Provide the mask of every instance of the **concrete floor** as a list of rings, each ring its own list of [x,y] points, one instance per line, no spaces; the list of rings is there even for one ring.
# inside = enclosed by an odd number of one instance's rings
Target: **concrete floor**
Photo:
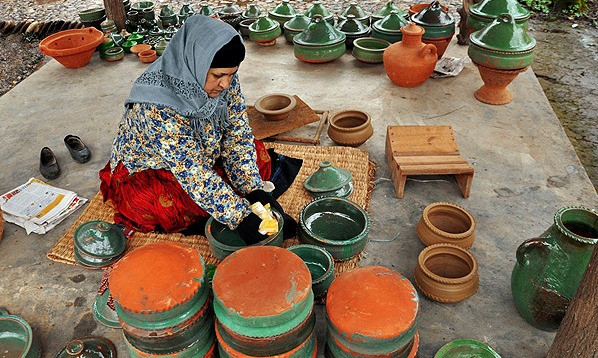
[[[408,89],[394,86],[387,77],[382,66],[359,63],[348,53],[332,63],[315,65],[295,60],[291,46],[281,37],[274,47],[264,48],[248,42],[248,55],[240,70],[243,90],[249,105],[261,96],[273,92],[296,94],[314,109],[338,110],[348,108],[363,109],[372,115],[375,135],[362,146],[378,166],[370,211],[372,226],[362,265],[380,265],[392,268],[412,280],[418,254],[424,247],[416,235],[415,226],[425,206],[436,201],[448,201],[465,207],[477,221],[476,240],[471,250],[479,262],[480,288],[474,296],[458,304],[441,304],[421,296],[419,357],[431,357],[446,342],[464,337],[488,343],[504,357],[543,357],[551,345],[555,335],[532,328],[518,316],[511,299],[510,278],[516,248],[523,240],[538,235],[551,225],[553,216],[559,208],[568,205],[598,206],[598,197],[532,71],[519,75],[510,87],[515,101],[505,106],[490,106],[477,101],[472,94],[482,83],[476,68],[471,63],[455,78],[427,80],[421,87]],[[98,172],[108,160],[112,140],[133,80],[147,67],[130,55],[116,64],[100,60],[97,52],[88,66],[75,70],[66,69],[53,60],[0,98],[1,153],[3,168],[0,172],[0,193],[5,192],[33,177],[42,178],[38,170],[40,149],[47,145],[55,151],[62,169],[62,175],[51,183],[91,199],[99,189]],[[106,336],[116,344],[120,356],[127,356],[121,331],[108,328],[94,321],[91,307],[103,272],[54,262],[45,258],[48,251],[75,220],[80,211],[45,235],[26,235],[24,229],[7,223],[0,247],[0,305],[29,322],[36,338],[41,341],[45,357],[54,357],[70,339],[92,335]],[[462,155],[473,165],[476,171],[469,199],[464,199],[452,177],[438,177],[431,181],[408,180],[404,199],[396,199],[384,153],[386,130],[388,125],[452,125]],[[93,151],[93,159],[85,164],[74,163],[62,141],[66,134],[78,134]],[[323,356],[325,325],[323,306],[318,306],[319,356]],[[452,42],[446,56],[465,57],[467,49]],[[323,131],[321,145],[334,145]],[[390,242],[378,241],[391,239],[399,232],[398,238]]]

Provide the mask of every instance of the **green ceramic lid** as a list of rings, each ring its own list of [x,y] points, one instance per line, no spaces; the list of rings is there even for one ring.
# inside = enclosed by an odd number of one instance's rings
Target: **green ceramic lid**
[[[376,21],[373,26],[376,30],[385,32],[400,33],[400,28],[409,24],[409,22],[395,10],[392,10],[389,15],[380,20]]]
[[[311,18],[312,18],[316,15],[320,15],[325,19],[327,19],[333,16],[333,14],[319,1],[313,1],[311,6],[304,12],[305,15]]]
[[[116,349],[113,343],[108,339],[101,337],[85,337],[87,338],[76,339],[69,342],[66,345],[58,354],[55,358],[83,357],[88,358],[111,358],[116,357]]]
[[[214,13],[213,9],[211,8],[207,2],[203,2],[199,5],[201,6],[199,11],[198,13],[202,15],[209,16],[213,15]]]
[[[406,18],[408,15],[407,13],[396,5],[394,4],[393,0],[389,0],[384,6],[372,14],[373,17],[378,18],[380,19],[385,17],[390,14],[393,10],[398,12],[399,16]]]
[[[412,16],[411,20],[417,24],[420,25],[436,27],[452,25],[454,25],[455,21],[454,17],[447,12],[441,7],[440,3],[436,0],[427,7]]]
[[[261,16],[262,16],[262,10],[255,4],[249,4],[246,9],[243,13],[242,15],[246,18],[257,18]]]
[[[347,170],[333,166],[330,161],[321,161],[319,167],[319,168],[306,179],[303,186],[310,192],[328,192],[337,190],[348,184],[352,178],[352,173]]]
[[[260,18],[255,21],[249,26],[249,30],[251,31],[258,32],[262,32],[269,31],[276,28],[280,26],[277,22],[273,20],[266,16],[261,16]]]
[[[277,5],[273,10],[269,11],[270,14],[279,16],[284,17],[290,17],[296,14],[297,12],[293,6],[289,4],[289,0],[283,0],[281,4]]]
[[[237,5],[235,3],[229,2],[228,1],[218,12],[219,14],[230,15],[235,15],[240,14],[243,12],[241,8]]]
[[[311,19],[303,14],[304,13],[297,13],[288,21],[284,24],[284,26],[285,30],[298,31],[302,31],[306,29],[310,23]]]
[[[346,19],[341,21],[337,24],[336,28],[342,32],[349,35],[360,34],[368,33],[371,29],[356,19],[355,15],[349,14]]]
[[[315,15],[308,26],[304,31],[293,38],[294,42],[300,45],[311,46],[321,46],[332,45],[340,42],[344,42],[346,38],[346,35],[335,28],[333,26],[323,19],[321,15]]]
[[[347,18],[348,15],[354,15],[356,19],[361,20],[359,19],[364,19],[370,16],[370,14],[366,13],[361,6],[360,6],[355,2],[351,2],[349,6],[342,11],[338,16],[340,17],[338,18]]]
[[[89,221],[79,226],[74,233],[74,246],[85,254],[97,258],[112,258],[124,253],[126,246],[126,240],[122,231],[114,225],[103,221]]]
[[[472,13],[479,16],[489,18],[495,18],[504,13],[507,13],[517,20],[519,20],[530,17],[530,11],[521,6],[518,0],[482,0],[482,1],[471,6],[468,10]]]
[[[471,357],[480,358],[500,358],[499,354],[487,345],[478,341],[466,339],[461,339],[459,340],[452,341],[446,344],[435,354],[434,358],[473,358]]]
[[[528,51],[536,47],[536,42],[523,27],[517,25],[515,21],[511,15],[505,13],[500,15],[490,24],[482,29],[471,34],[470,39],[471,43],[486,49],[510,52],[519,52]]]
[[[170,5],[162,5],[159,15],[161,17],[170,17],[174,15],[176,15],[173,9]]]

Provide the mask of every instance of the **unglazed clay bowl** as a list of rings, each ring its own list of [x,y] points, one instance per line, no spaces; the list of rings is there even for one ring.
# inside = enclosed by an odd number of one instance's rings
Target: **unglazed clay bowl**
[[[297,102],[295,97],[290,95],[279,93],[274,93],[261,97],[256,101],[254,106],[257,111],[263,115],[266,120],[273,121],[280,121],[288,118],[289,114],[296,106]]]
[[[331,253],[335,260],[344,261],[348,260],[359,254],[365,248],[370,227],[370,218],[364,209],[358,204],[348,199],[336,197],[321,197],[313,200],[304,206],[300,214],[299,220],[298,235],[301,242],[324,247],[327,251]]]
[[[44,54],[50,56],[67,68],[73,69],[82,67],[88,64],[96,49],[104,40],[104,34],[95,28],[92,27],[88,28],[64,30],[53,34],[43,39],[39,44],[40,51]]]
[[[134,54],[138,54],[143,51],[150,50],[152,49],[152,46],[149,44],[142,43],[138,43],[130,48],[130,52]]]
[[[383,62],[383,54],[386,48],[390,46],[390,42],[380,38],[368,37],[364,37],[353,40],[353,46],[352,55],[358,60],[362,62],[367,63],[375,64]]]
[[[468,249],[472,246],[474,241],[476,224],[473,216],[462,207],[455,204],[444,202],[437,202],[428,205],[424,210],[416,228],[418,237],[427,246],[440,243],[449,243]]]
[[[332,115],[328,129],[328,136],[336,143],[340,145],[356,147],[366,142],[373,134],[373,129],[370,115],[366,112],[359,110],[349,109],[340,111]]]
[[[298,244],[287,249],[299,256],[306,264],[310,272],[312,279],[312,289],[315,296],[325,294],[328,288],[334,279],[334,260],[331,254],[324,248],[320,246],[305,244]]]
[[[231,230],[225,225],[217,221],[210,217],[207,222],[205,228],[205,233],[208,240],[209,246],[212,253],[217,259],[222,260],[229,255],[238,250],[248,246],[245,243],[241,238],[237,230]],[[272,210],[278,220],[278,233],[270,235],[265,239],[255,244],[249,246],[276,246],[281,247],[283,242],[283,233],[282,229],[284,221],[281,215],[277,211]]]
[[[155,50],[149,49],[151,50],[145,50],[138,53],[138,57],[140,61],[146,63],[150,63],[156,60],[157,58],[157,53]]]

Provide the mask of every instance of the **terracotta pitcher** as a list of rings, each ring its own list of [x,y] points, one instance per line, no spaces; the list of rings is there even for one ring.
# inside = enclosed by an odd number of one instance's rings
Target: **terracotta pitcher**
[[[389,46],[385,51],[383,57],[384,66],[387,74],[393,83],[401,87],[415,87],[423,84],[432,73],[438,59],[437,48],[431,44],[424,44],[422,41],[422,36],[426,30],[419,26],[412,23],[400,29],[403,35],[402,40]]]

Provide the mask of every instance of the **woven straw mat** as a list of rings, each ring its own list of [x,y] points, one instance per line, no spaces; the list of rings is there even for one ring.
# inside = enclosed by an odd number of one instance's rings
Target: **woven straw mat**
[[[291,186],[278,200],[286,212],[294,218],[298,218],[300,211],[312,198],[303,187],[303,183],[309,175],[317,170],[321,161],[328,160],[332,162],[334,166],[349,170],[353,177],[354,190],[349,199],[362,206],[367,210],[370,202],[376,165],[370,161],[367,152],[356,148],[335,146],[311,146],[289,145],[277,143],[265,143],[267,148],[273,148],[276,152],[290,157],[303,159],[303,164],[295,180]],[[49,259],[59,262],[75,265],[74,252],[74,233],[77,227],[86,222],[94,220],[113,222],[114,210],[103,203],[102,196],[99,192],[89,203],[81,215],[75,222],[50,250],[47,255]],[[199,235],[187,236],[180,234],[136,233],[127,242],[127,252],[150,243],[165,241],[171,241],[190,246],[198,250],[207,264],[218,264],[219,260],[214,257],[210,250],[207,238]],[[336,274],[351,270],[357,267],[359,262],[359,255],[347,261],[334,263]],[[283,247],[287,247],[298,244],[299,240],[295,237],[284,241]]]

